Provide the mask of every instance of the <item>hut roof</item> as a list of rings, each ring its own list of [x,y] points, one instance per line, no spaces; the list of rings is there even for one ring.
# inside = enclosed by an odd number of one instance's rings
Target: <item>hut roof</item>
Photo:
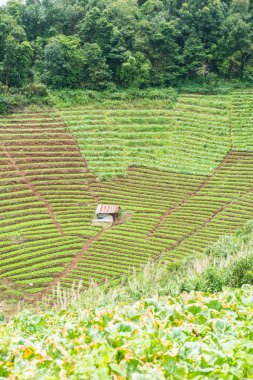
[[[97,206],[96,213],[97,214],[114,214],[119,212],[120,207],[117,205],[110,205],[100,204]]]

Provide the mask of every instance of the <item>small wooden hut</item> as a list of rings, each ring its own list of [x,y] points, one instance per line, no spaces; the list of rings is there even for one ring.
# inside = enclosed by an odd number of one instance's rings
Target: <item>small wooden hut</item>
[[[120,207],[117,205],[110,205],[100,204],[97,206],[96,213],[96,222],[104,222],[113,223],[119,216],[120,211]]]

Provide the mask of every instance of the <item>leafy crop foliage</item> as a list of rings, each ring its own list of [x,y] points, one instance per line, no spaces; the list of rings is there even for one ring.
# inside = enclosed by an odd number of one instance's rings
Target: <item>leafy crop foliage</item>
[[[117,279],[134,267],[139,270],[150,258],[155,260],[162,259],[171,267],[177,267],[186,257],[203,253],[206,247],[222,235],[232,233],[252,217],[252,202],[253,150],[251,142],[253,92],[248,90],[220,96],[182,95],[176,100],[173,94],[155,99],[155,93],[150,93],[151,99],[96,99],[81,107],[61,108],[57,111],[49,111],[18,113],[1,118],[0,143],[1,170],[0,174],[1,204],[0,279],[14,285],[9,289],[1,283],[1,289],[7,297],[18,298],[25,292],[34,297],[46,295],[59,280],[66,289],[70,288],[73,282],[82,279],[85,286],[89,284],[91,278],[99,284],[108,279]],[[104,230],[91,224],[97,203],[120,204],[126,217],[121,223]]]
[[[252,336],[252,286],[244,285],[242,289],[228,290],[215,294],[197,292],[185,293],[175,297],[156,297],[143,299],[133,304],[110,306],[88,310],[73,307],[66,311],[49,311],[35,315],[29,312],[24,312],[17,315],[11,323],[0,322],[1,350],[0,374],[2,378],[12,377],[23,379],[39,378],[44,379],[129,379],[154,379],[158,380],[171,379],[244,379],[253,377],[252,354],[253,347]]]
[[[213,379],[236,379],[251,378],[253,372],[252,363],[251,315],[252,311],[252,287],[244,284],[241,289],[223,289],[223,293],[212,294],[191,291],[197,287],[202,291],[206,288],[216,290],[218,276],[222,286],[229,285],[241,286],[246,279],[252,284],[253,278],[247,275],[253,268],[252,251],[252,222],[248,222],[236,235],[223,237],[207,249],[208,256],[193,260],[170,274],[167,265],[150,261],[139,274],[135,272],[125,278],[124,282],[113,287],[108,283],[106,287],[94,286],[80,292],[80,287],[73,289],[72,297],[66,297],[66,291],[57,286],[57,304],[49,298],[50,308],[46,301],[40,304],[40,311],[35,314],[29,310],[24,310],[12,318],[9,323],[5,322],[4,316],[0,316],[1,353],[0,374],[3,378],[14,377],[21,379],[37,378],[48,379],[68,378],[101,379],[132,379],[136,378],[155,379],[198,379],[206,376]],[[181,292],[186,286],[189,293]],[[208,284],[207,279],[213,282]]]

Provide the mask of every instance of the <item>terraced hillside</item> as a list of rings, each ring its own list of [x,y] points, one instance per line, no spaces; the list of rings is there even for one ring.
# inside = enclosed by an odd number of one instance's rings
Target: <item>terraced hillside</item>
[[[249,91],[238,91],[233,94],[232,98],[231,111],[231,115],[232,135],[233,145],[236,150],[247,151],[253,151],[253,112],[252,108],[253,100],[253,90]]]
[[[150,257],[174,263],[189,255],[201,252],[221,235],[233,232],[253,217],[253,148],[252,144],[253,90],[220,96],[181,95],[173,110],[168,108],[166,102],[153,102],[152,107],[146,107],[146,102],[135,104],[127,108],[116,102],[112,108],[79,108],[37,113],[19,113],[2,118],[0,132],[0,259],[1,290],[15,298],[25,293],[41,297],[51,291],[52,286],[60,281],[66,287],[81,279],[87,286],[91,277],[100,283],[107,278],[114,278],[128,272],[130,266],[140,267]],[[115,225],[107,229],[92,226],[91,222],[97,203],[119,204],[128,216],[124,223]],[[106,181],[100,178],[116,176]]]
[[[0,229],[0,249],[1,255],[0,278],[5,278],[28,287],[30,292],[37,292],[42,290],[48,282],[52,281],[55,275],[62,272],[64,266],[72,260],[75,255],[90,238],[97,233],[95,228],[90,227],[90,219],[97,201],[96,196],[90,188],[89,183],[95,179],[88,171],[86,162],[80,155],[75,139],[70,134],[66,133],[63,123],[55,116],[51,114],[18,114],[1,120],[2,126],[0,130],[0,158],[1,162],[0,183],[1,210]],[[20,293],[15,288],[14,293]]]
[[[134,108],[122,109],[122,105],[113,109],[96,108],[95,113],[93,109],[73,108],[62,110],[61,115],[63,119],[76,136],[83,155],[87,160],[93,173],[99,176],[104,177],[125,174],[129,165],[139,165],[180,172],[207,175],[211,173],[227,152],[231,144],[229,110],[227,106],[228,100],[227,96],[210,96],[184,95],[179,98],[174,109],[170,109],[166,103],[159,102],[157,108],[154,100],[153,108],[147,109]]]

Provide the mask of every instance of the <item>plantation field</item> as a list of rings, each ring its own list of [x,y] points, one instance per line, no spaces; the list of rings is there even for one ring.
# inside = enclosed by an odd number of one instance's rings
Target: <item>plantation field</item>
[[[248,90],[220,96],[180,95],[173,109],[164,101],[152,101],[148,108],[146,100],[129,106],[115,102],[110,108],[102,104],[93,108],[77,107],[31,113],[18,113],[0,118],[0,276],[2,293],[15,299],[26,293],[33,297],[43,297],[60,281],[67,289],[75,281],[83,280],[84,285],[88,285],[91,278],[100,283],[128,273],[130,267],[140,268],[150,257],[157,260],[161,258],[173,266],[190,255],[202,253],[206,247],[221,235],[232,233],[253,217],[253,131],[252,127],[253,111],[253,91]],[[124,222],[104,230],[91,224],[97,203],[120,204],[126,216]]]
[[[104,178],[108,178],[126,173],[128,166],[140,165],[173,171],[207,175],[211,173],[224,156],[230,147],[231,143],[228,100],[226,96],[213,97],[207,96],[185,95],[180,96],[174,108],[170,109],[167,104],[159,101],[158,106],[153,102],[153,108],[141,108],[139,103],[137,109],[133,108],[124,109],[120,108],[109,109],[97,108],[94,114],[94,109],[73,108],[61,110],[61,116],[71,130],[76,136],[83,155],[87,160],[93,173]]]
[[[66,132],[63,123],[50,114],[19,114],[1,120],[2,126],[0,130],[0,158],[1,162],[0,183],[1,210],[0,229],[0,248],[1,256],[0,279],[6,278],[25,287],[31,292],[39,292],[50,282],[57,273],[61,273],[65,265],[70,262],[86,240],[90,239],[97,232],[95,228],[90,227],[90,222],[97,200],[89,186],[89,182],[94,180],[80,154],[74,138]],[[22,288],[16,287],[10,292],[18,295],[22,293]]]
[[[253,91],[248,90],[243,92],[235,92],[232,97],[231,112],[232,138],[233,142],[233,146],[238,150],[246,150],[253,151],[253,112],[252,108],[253,100]]]

